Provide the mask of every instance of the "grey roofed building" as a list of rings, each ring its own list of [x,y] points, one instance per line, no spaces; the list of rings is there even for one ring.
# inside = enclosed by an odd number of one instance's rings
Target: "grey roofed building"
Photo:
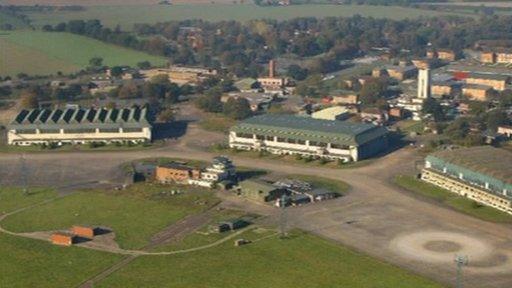
[[[386,128],[364,123],[356,123],[345,121],[333,121],[309,118],[290,115],[274,115],[268,114],[250,118],[239,123],[231,129],[235,132],[252,132],[263,135],[271,135],[287,137],[291,136],[305,140],[314,140],[323,142],[327,142],[345,145],[360,145],[386,135],[388,132]]]
[[[114,141],[119,142],[124,141],[141,142],[151,140],[151,125],[149,121],[146,108],[106,109],[105,108],[97,109],[68,108],[54,110],[44,109],[22,110],[7,127],[8,129],[8,144],[13,145],[23,145],[57,143],[71,143],[80,144],[97,141],[106,142],[110,142]]]
[[[440,151],[427,156],[427,160],[434,160],[441,161],[444,163],[450,163],[483,175],[485,175],[481,177],[494,178],[509,186],[509,189],[512,190],[512,153],[509,152],[503,149],[494,148],[490,146],[477,146],[479,147],[464,148]]]
[[[86,128],[142,128],[151,126],[147,118],[147,109],[134,108],[118,109],[83,109],[56,109],[54,110],[44,109],[22,110],[8,126],[9,129],[63,129]]]

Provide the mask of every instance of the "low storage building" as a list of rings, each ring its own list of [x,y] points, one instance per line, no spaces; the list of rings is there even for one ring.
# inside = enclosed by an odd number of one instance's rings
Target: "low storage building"
[[[313,119],[332,120],[330,121],[337,120],[342,120],[347,119],[350,115],[349,111],[347,108],[340,106],[332,106],[334,107],[329,107],[312,113],[311,116]]]
[[[147,109],[143,108],[115,109],[80,109],[71,109],[58,109],[52,110],[44,109],[22,110],[8,126],[8,131],[7,136],[9,145],[15,145],[26,146],[34,144],[49,144],[54,143],[61,144],[65,143],[78,144],[83,144],[93,142],[102,142],[106,143],[117,142],[130,142],[134,143],[150,141],[152,136],[151,131],[152,127],[147,118]]]
[[[287,190],[282,188],[276,187],[269,183],[259,180],[247,180],[240,183],[240,187],[241,193],[244,197],[261,202],[265,202],[274,201],[287,194]]]
[[[70,233],[64,232],[56,232],[51,235],[51,240],[52,244],[64,246],[70,246],[76,243],[77,237],[76,235]]]
[[[96,229],[95,227],[85,226],[74,225],[73,227],[72,225],[71,232],[74,234],[78,236],[87,238],[92,239],[96,234]]]
[[[201,170],[197,169],[184,165],[177,163],[168,163],[168,164],[157,166],[155,172],[155,180],[162,183],[181,183],[186,184],[191,179],[200,179],[201,175]]]
[[[422,170],[421,179],[425,181],[483,204],[503,211],[512,214],[512,153],[502,149],[494,148],[490,146],[483,146],[479,147],[465,148],[451,150],[446,150],[432,154],[426,157],[425,164],[425,168]]]
[[[268,114],[250,118],[237,124],[230,129],[229,140],[230,148],[245,150],[267,151],[274,154],[284,154],[318,157],[335,160],[339,159],[346,162],[357,161],[367,158],[387,150],[387,138],[388,132],[386,128],[370,124],[354,123],[346,121],[336,121],[322,120],[290,115],[274,115]]]
[[[462,94],[468,98],[468,99],[476,101],[487,101],[493,90],[492,87],[484,85],[474,84],[464,84],[462,88]]]

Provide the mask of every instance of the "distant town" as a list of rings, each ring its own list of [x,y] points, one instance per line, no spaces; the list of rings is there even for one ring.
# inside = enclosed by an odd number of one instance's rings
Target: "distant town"
[[[0,287],[482,287],[512,287],[512,245],[510,241],[512,217],[512,40],[510,6],[390,1],[191,1],[107,2],[46,1],[40,4],[0,2],[0,47],[0,245],[8,251],[0,252],[9,273],[0,272]],[[212,18],[215,11],[236,9],[245,19],[168,18],[179,14],[196,15],[198,8]],[[411,17],[393,16],[374,17],[369,11],[389,8],[412,13]],[[341,8],[367,11],[368,15],[329,16],[328,10]],[[145,23],[139,19],[136,10],[148,17]],[[55,269],[55,282],[45,276]],[[269,17],[255,17],[252,13],[267,13]]]

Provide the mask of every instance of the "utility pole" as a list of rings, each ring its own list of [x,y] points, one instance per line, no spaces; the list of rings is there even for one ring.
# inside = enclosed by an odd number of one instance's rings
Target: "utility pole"
[[[23,154],[21,154],[20,159],[20,178],[22,189],[24,195],[28,195],[29,194],[28,189],[28,169],[26,163],[25,155]]]
[[[280,209],[281,207],[280,216],[280,228],[281,238],[287,237],[286,236],[286,195],[283,195],[280,199]]]
[[[467,265],[468,265],[468,258],[467,256],[457,255],[456,254],[455,261],[457,268],[456,287],[457,288],[463,288],[463,281],[462,268]]]

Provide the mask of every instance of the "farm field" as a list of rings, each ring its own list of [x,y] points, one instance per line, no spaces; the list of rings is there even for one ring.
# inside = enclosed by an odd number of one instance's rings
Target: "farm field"
[[[21,72],[31,75],[43,75],[54,74],[60,71],[64,73],[75,72],[87,66],[90,59],[94,57],[103,57],[105,65],[111,66],[116,65],[127,65],[134,66],[139,62],[147,60],[156,65],[162,65],[166,63],[166,58],[154,56],[145,53],[124,48],[108,44],[92,39],[67,33],[56,33],[25,31],[16,31],[0,34],[0,53],[4,61],[0,62],[0,75],[4,76],[9,75],[13,76]]]
[[[175,287],[333,287],[351,287],[368,288],[372,287],[387,288],[407,287],[424,288],[444,287],[436,283],[333,243],[305,233],[295,231],[286,239],[253,230],[237,236],[254,242],[241,247],[234,247],[233,241],[228,241],[217,247],[189,253],[158,257],[141,256],[99,283],[96,287],[169,287],[170,283]]]
[[[119,24],[125,30],[132,29],[134,23],[155,23],[175,20],[200,19],[211,21],[233,20],[242,21],[264,18],[282,20],[300,17],[348,17],[356,14],[369,17],[399,19],[423,17],[427,15],[425,10],[412,8],[385,6],[343,5],[299,5],[284,7],[262,7],[251,4],[239,5],[225,4],[183,5],[142,5],[135,8],[128,6],[90,6],[84,11],[72,12],[68,11],[46,12],[32,12],[27,14],[35,26],[41,26],[45,24],[55,24],[75,19],[100,19],[105,26],[114,27]],[[435,16],[453,14],[444,12],[428,11],[428,16]]]
[[[76,247],[61,247],[55,246],[47,242],[8,235],[0,233],[0,266],[1,268],[0,287],[38,287],[42,288],[49,287],[77,287],[83,280],[95,275],[120,260],[121,256],[113,254],[84,249]]]
[[[158,185],[142,185],[136,184],[123,191],[91,191],[79,192],[10,216],[2,221],[2,227],[12,232],[29,232],[67,229],[75,224],[105,226],[111,228],[116,235],[116,241],[123,248],[133,249],[145,246],[153,235],[162,230],[169,225],[188,215],[201,212],[218,202],[211,192],[195,188],[179,188],[186,193],[178,195],[171,195],[169,191],[172,187],[165,187]]]

